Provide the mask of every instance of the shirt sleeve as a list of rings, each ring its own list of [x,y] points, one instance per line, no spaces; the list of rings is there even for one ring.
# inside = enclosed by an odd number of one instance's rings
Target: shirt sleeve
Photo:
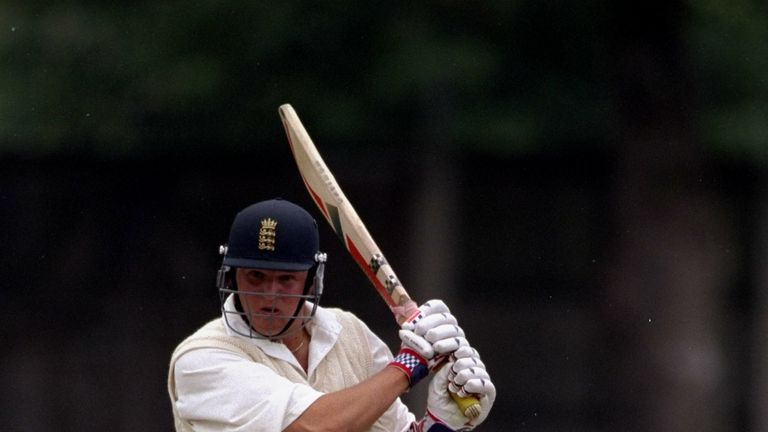
[[[322,393],[306,385],[294,383],[278,375],[266,366],[247,360],[237,354],[222,349],[207,348],[190,351],[179,358],[175,365],[175,373],[177,396],[176,406],[180,417],[190,422],[196,432],[267,432],[282,431],[302,414]]]

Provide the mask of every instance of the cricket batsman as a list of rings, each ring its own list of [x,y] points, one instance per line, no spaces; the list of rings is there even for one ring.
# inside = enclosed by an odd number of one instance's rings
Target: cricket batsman
[[[471,431],[486,419],[496,398],[496,389],[477,351],[471,346],[453,314],[442,300],[431,300],[419,306],[418,313],[399,327],[400,349],[394,357],[384,342],[351,312],[320,306],[327,255],[320,251],[317,223],[307,211],[287,200],[273,199],[250,205],[235,215],[227,244],[220,249],[223,259],[217,278],[221,314],[180,343],[171,356],[168,387],[176,431],[239,431],[258,432],[333,431],[424,432]],[[426,412],[417,418],[399,397],[423,380],[429,387]],[[479,402],[478,414],[471,419],[457,404],[450,393]]]

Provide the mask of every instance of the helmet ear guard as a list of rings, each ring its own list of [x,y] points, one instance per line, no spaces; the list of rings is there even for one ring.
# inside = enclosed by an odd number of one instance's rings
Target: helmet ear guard
[[[216,282],[216,286],[219,290],[227,287],[227,279],[226,281],[227,274],[231,268],[231,267],[223,263],[217,272]],[[221,245],[219,248],[219,255],[226,255],[227,249],[227,245]]]
[[[325,265],[327,260],[327,254],[322,252],[317,252],[315,255],[315,261],[316,263],[313,267],[311,271],[314,273],[311,278],[312,282],[313,290],[313,294],[318,301],[323,292],[324,284],[323,280],[324,276]],[[308,276],[308,282],[310,279]]]

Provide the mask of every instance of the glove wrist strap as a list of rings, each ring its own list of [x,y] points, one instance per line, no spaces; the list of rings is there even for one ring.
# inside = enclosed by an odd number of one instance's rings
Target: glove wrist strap
[[[410,386],[412,387],[429,374],[429,369],[426,360],[413,350],[406,348],[402,348],[398,354],[389,365],[396,367],[404,372],[408,377]]]

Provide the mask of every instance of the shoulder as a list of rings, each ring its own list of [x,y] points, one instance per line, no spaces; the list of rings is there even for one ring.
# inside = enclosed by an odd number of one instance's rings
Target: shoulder
[[[319,307],[316,313],[316,324],[335,334],[348,330],[365,333],[369,333],[370,331],[367,325],[358,317],[353,313],[340,308],[330,307]]]
[[[197,330],[191,335],[178,344],[172,355],[172,359],[177,359],[188,352],[204,348],[211,348],[229,351],[241,356],[247,356],[247,348],[239,338],[228,334],[221,318],[219,317],[210,321]]]
[[[224,328],[221,317],[218,317],[209,321],[195,331],[183,341],[182,341],[180,345],[189,340],[197,338],[203,336],[211,336],[215,335],[226,334],[226,330]]]
[[[323,310],[329,313],[335,317],[337,321],[341,323],[350,322],[362,322],[358,317],[351,312],[338,308],[323,308]]]
[[[327,308],[326,310],[335,320],[338,323],[340,340],[353,344],[357,346],[366,347],[365,351],[368,352],[371,345],[371,340],[377,340],[378,338],[361,319],[357,317],[354,313],[338,308]]]
[[[204,347],[202,348],[186,351],[176,359],[175,366],[175,372],[178,376],[180,372],[185,376],[184,372],[197,371],[208,369],[213,365],[223,365],[229,363],[235,363],[243,361],[243,356],[230,350],[210,347]]]

